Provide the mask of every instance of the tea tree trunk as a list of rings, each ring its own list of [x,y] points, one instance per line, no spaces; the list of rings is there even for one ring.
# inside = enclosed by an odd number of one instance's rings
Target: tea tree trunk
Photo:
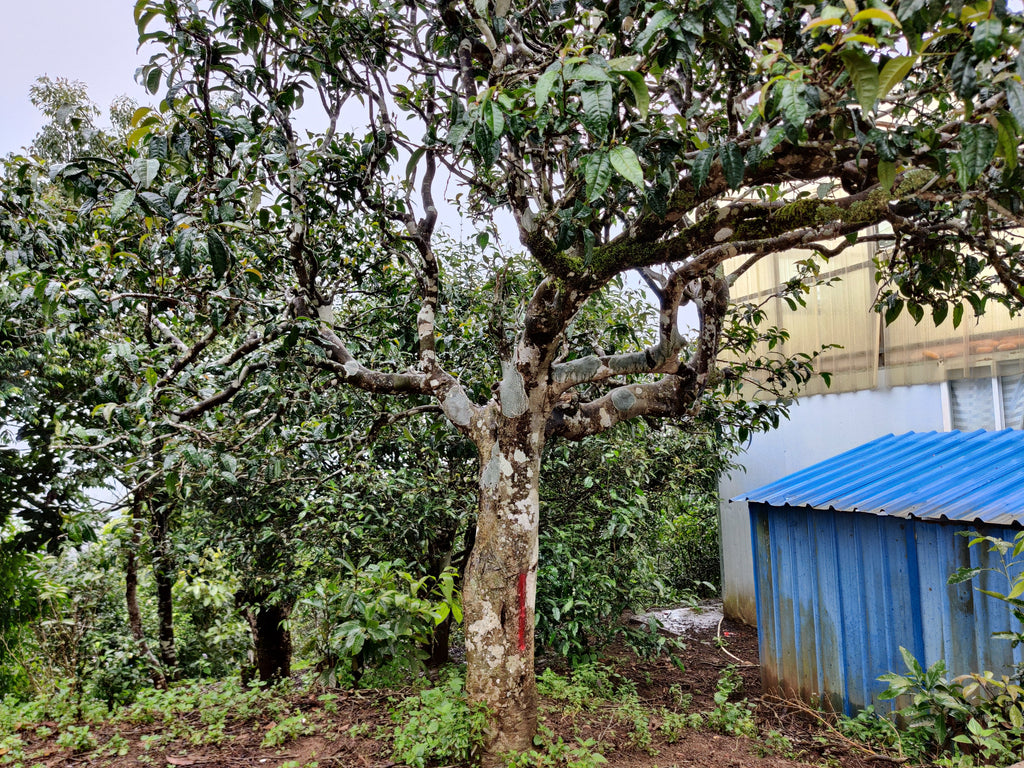
[[[264,603],[250,613],[250,617],[255,653],[255,661],[260,681],[267,684],[289,677],[291,673],[290,665],[292,650],[292,644],[288,621],[292,607],[291,603]]]

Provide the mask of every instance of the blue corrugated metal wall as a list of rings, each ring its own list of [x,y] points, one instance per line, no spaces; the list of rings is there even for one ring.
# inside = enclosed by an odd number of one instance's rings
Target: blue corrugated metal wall
[[[975,526],[783,506],[750,503],[762,676],[765,687],[850,714],[871,703],[882,712],[893,706],[877,698],[886,688],[876,677],[887,672],[905,670],[898,647],[905,646],[926,666],[944,658],[950,676],[984,670],[1006,674],[1024,658],[1024,645],[1013,651],[1008,641],[990,638],[993,632],[1009,630],[1014,620],[1006,603],[977,592],[976,585],[1006,593],[1006,584],[995,577],[949,586],[946,578],[962,565],[994,566],[985,546],[968,547],[968,539],[955,533],[971,529],[1011,541],[1016,530],[1000,526]]]

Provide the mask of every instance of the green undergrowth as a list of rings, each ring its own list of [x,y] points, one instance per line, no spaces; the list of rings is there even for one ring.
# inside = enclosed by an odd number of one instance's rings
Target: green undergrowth
[[[287,681],[272,687],[246,687],[235,681],[183,681],[164,689],[140,688],[132,703],[109,708],[106,704],[89,699],[81,700],[63,688],[50,696],[20,702],[10,697],[0,701],[0,734],[7,734],[0,738],[0,765],[35,766],[36,762],[26,748],[26,738],[30,733],[38,739],[52,739],[56,746],[68,753],[90,762],[100,762],[128,754],[132,745],[116,729],[158,725],[159,731],[140,735],[136,741],[143,753],[140,759],[146,762],[150,754],[174,743],[186,744],[194,747],[220,745],[232,738],[230,724],[250,720],[271,722],[262,739],[261,748],[277,748],[297,738],[315,733],[317,728],[293,703],[292,684]],[[113,736],[108,735],[112,725],[115,732]]]
[[[1015,677],[996,676],[989,672],[947,677],[944,662],[940,660],[926,669],[905,649],[901,649],[907,670],[903,673],[888,673],[880,678],[889,685],[882,699],[898,699],[905,704],[895,710],[892,718],[881,716],[870,707],[851,718],[843,718],[839,725],[846,736],[911,762],[949,768],[999,768],[1017,763],[1024,754],[1024,690]]]
[[[394,763],[418,768],[476,764],[484,741],[487,711],[467,703],[461,673],[447,669],[435,682],[423,677],[421,689],[408,688],[386,700],[389,718],[347,726],[336,734],[329,717],[339,713],[339,701],[345,694],[299,683],[264,688],[243,686],[236,682],[183,682],[166,690],[142,689],[132,703],[107,710],[103,707],[81,709],[73,699],[59,693],[45,700],[0,703],[0,746],[0,766],[34,767],[42,738],[76,760],[100,765],[132,752],[141,764],[158,764],[161,752],[227,745],[241,733],[257,731],[255,743],[250,735],[248,748],[285,751],[294,740],[317,734],[329,739],[339,735],[376,742],[375,748],[390,752]],[[772,731],[761,733],[755,723],[752,705],[743,698],[742,679],[733,667],[722,671],[709,709],[694,711],[693,698],[679,683],[669,688],[669,705],[653,705],[639,696],[637,683],[607,664],[587,663],[563,674],[547,669],[537,677],[542,719],[531,751],[506,757],[507,768],[598,768],[623,748],[657,755],[659,747],[684,740],[688,731],[701,730],[757,739],[753,749],[760,754],[794,755],[787,737]],[[130,731],[138,733],[129,739],[121,733]]]
[[[608,737],[624,736],[626,744],[652,755],[657,754],[656,740],[671,744],[683,740],[687,731],[703,729],[739,737],[762,738],[758,750],[763,754],[775,754],[794,757],[793,746],[785,736],[774,731],[761,735],[754,718],[754,706],[741,696],[742,680],[733,667],[725,667],[717,683],[713,707],[705,711],[691,711],[692,695],[683,691],[679,685],[671,686],[672,706],[650,707],[640,699],[635,682],[620,676],[612,668],[592,662],[578,667],[565,676],[546,669],[538,678],[539,694],[554,704],[542,707],[542,713],[587,717],[598,712],[612,721],[605,731]],[[567,742],[542,724],[534,740],[537,749],[508,759],[509,768],[540,766],[547,768],[589,768],[605,763],[604,754],[613,743],[585,737],[577,730],[574,743]]]
[[[437,687],[424,690],[401,701],[391,714],[395,725],[392,735],[395,761],[418,768],[431,764],[473,763],[479,754],[487,718],[487,709],[470,705],[466,700],[461,676],[452,674]]]

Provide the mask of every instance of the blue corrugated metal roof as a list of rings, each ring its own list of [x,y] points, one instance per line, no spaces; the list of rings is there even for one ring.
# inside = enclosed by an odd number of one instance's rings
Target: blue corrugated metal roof
[[[890,434],[744,494],[738,499],[778,506],[808,507],[821,510],[854,511],[887,516],[974,521],[1005,525],[1024,522],[1024,431],[1008,429],[997,431],[907,433],[899,436]]]

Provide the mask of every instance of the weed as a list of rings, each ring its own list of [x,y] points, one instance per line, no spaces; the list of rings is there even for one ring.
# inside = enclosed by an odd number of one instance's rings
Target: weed
[[[651,754],[656,754],[656,750],[652,748],[652,738],[649,714],[639,701],[635,694],[629,694],[622,702],[617,712],[617,717],[631,726],[629,737],[630,742],[635,746]]]
[[[140,741],[145,751],[148,751],[152,749],[157,750],[173,741],[173,735],[168,733],[157,733],[155,734],[148,734],[140,736]]]
[[[127,755],[130,750],[130,745],[128,741],[125,737],[118,733],[111,737],[104,746],[103,751],[110,757]]]
[[[486,723],[486,710],[481,707],[470,707],[463,693],[463,680],[453,674],[441,687],[425,690],[402,701],[393,714],[393,719],[397,724],[393,735],[395,760],[418,768],[423,768],[428,760],[446,763],[472,761],[480,750]]]
[[[322,580],[303,597],[302,603],[314,619],[315,629],[311,638],[310,650],[317,656],[322,681],[331,684],[359,684],[364,673],[369,669],[388,667],[381,673],[384,680],[407,679],[410,672],[420,670],[426,654],[421,647],[430,641],[435,627],[450,616],[458,623],[463,618],[453,569],[447,569],[437,578],[429,577],[417,578],[404,570],[405,564],[399,560],[374,563],[365,558],[357,563],[343,561],[347,576],[343,581]]]
[[[24,746],[20,735],[16,734],[10,734],[0,740],[0,764],[4,765],[15,764],[20,765],[25,758]]]
[[[576,746],[566,744],[561,737],[556,737],[553,731],[541,723],[533,742],[541,751],[533,750],[523,753],[516,753],[505,756],[506,768],[596,768],[607,763],[607,759],[600,753],[600,744],[594,739],[577,740]]]
[[[372,726],[366,722],[361,722],[352,725],[348,731],[348,736],[354,739],[369,736],[372,730]]]
[[[262,748],[277,747],[303,736],[315,733],[315,727],[309,724],[304,716],[299,714],[282,719],[269,728],[261,743]]]
[[[335,714],[338,710],[337,702],[339,698],[337,694],[323,694],[318,697],[318,700],[324,713],[331,715]]]
[[[700,728],[704,721],[701,715],[696,713],[689,714],[661,709],[661,722],[657,729],[668,743],[674,743],[680,740],[683,732],[687,729]]]
[[[900,648],[907,670],[906,674],[889,673],[881,677],[889,686],[882,696],[885,700],[908,695],[912,702],[895,713],[920,751],[930,750],[934,759],[945,756],[953,758],[962,753],[980,756],[986,763],[1010,763],[1024,748],[1024,689],[1005,676],[998,679],[990,672],[962,676],[953,680],[946,680],[944,663],[940,660],[926,670],[906,649]]]
[[[846,737],[882,750],[891,750],[902,756],[916,756],[924,753],[924,741],[922,732],[910,733],[901,733],[892,721],[876,713],[873,706],[869,706],[852,717],[840,717],[838,724],[839,730]]]
[[[689,709],[692,704],[693,695],[689,693],[684,692],[681,685],[677,683],[671,685],[669,689],[669,693],[672,698],[673,703],[678,711],[685,711]]]
[[[635,692],[635,688],[626,681],[619,681],[618,689],[613,679],[614,672],[607,667],[596,663],[587,663],[573,669],[571,679],[558,674],[547,668],[537,679],[538,691],[540,695],[562,702],[566,711],[574,714],[583,710],[593,710],[599,701],[608,701],[614,699],[618,693],[626,693]]]
[[[194,743],[202,743],[214,745],[218,745],[223,743],[227,739],[226,724],[224,720],[218,720],[208,726],[205,732],[200,732],[197,734],[201,740]]]
[[[730,702],[729,698],[742,688],[742,681],[734,667],[730,666],[724,669],[717,684],[714,696],[715,707],[706,714],[706,722],[709,727],[727,735],[757,737],[757,727],[753,717],[753,706],[745,700],[738,702]]]
[[[97,746],[97,742],[88,725],[80,726],[72,726],[68,725],[62,733],[58,735],[56,742],[60,746],[76,753],[84,752],[94,750]]]
[[[878,678],[889,685],[880,698],[910,700],[907,705],[895,711],[895,723],[877,716],[870,708],[852,718],[841,719],[840,727],[845,735],[863,742],[894,750],[902,757],[917,761],[931,758],[930,763],[948,768],[973,768],[977,766],[1007,765],[1014,762],[1024,750],[1024,688],[1008,676],[997,677],[990,672],[974,673],[947,680],[944,661],[940,660],[925,669],[908,650],[900,648],[907,671],[903,674],[889,673]],[[950,581],[971,577],[958,572]],[[1024,537],[1017,541],[1024,548]],[[978,538],[973,544],[986,539]]]
[[[779,731],[774,730],[770,730],[755,747],[758,754],[762,757],[774,754],[789,759],[797,759],[798,756],[794,750],[793,745],[790,739]]]

